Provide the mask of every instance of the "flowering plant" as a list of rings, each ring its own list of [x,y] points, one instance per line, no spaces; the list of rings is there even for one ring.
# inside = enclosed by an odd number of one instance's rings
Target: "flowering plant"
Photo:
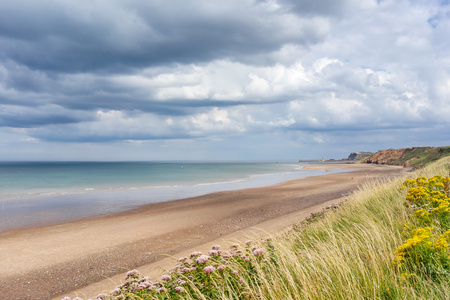
[[[405,242],[395,251],[394,255],[393,264],[404,271],[403,275],[406,279],[417,274],[427,275],[434,279],[439,278],[439,275],[450,274],[450,252],[448,243],[450,240],[450,217],[449,178],[441,175],[437,175],[428,179],[425,177],[418,177],[416,180],[408,179],[400,189],[406,189],[408,186],[405,205],[409,207],[413,210],[411,217],[412,224],[408,222],[404,227],[403,234],[406,238]]]
[[[218,298],[230,292],[243,295],[248,284],[254,283],[258,280],[256,273],[257,269],[264,269],[271,252],[270,239],[266,239],[264,245],[254,245],[252,241],[246,241],[244,249],[240,249],[238,244],[233,245],[230,250],[223,252],[219,245],[214,245],[207,255],[195,251],[188,257],[178,258],[178,264],[167,274],[162,275],[159,281],[151,281],[149,277],[140,278],[140,273],[136,270],[129,271],[126,275],[125,283],[117,287],[108,294],[99,294],[96,299],[120,300],[125,299],[184,299],[187,293],[195,299],[199,296],[202,300],[205,296],[209,299]],[[222,290],[225,282],[231,290]],[[67,296],[64,300],[71,300]]]

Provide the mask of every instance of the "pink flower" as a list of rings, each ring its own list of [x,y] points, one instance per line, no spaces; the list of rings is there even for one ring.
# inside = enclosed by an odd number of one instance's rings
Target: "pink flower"
[[[120,289],[118,288],[113,289],[115,290],[110,291],[110,294],[114,296],[120,294]]]
[[[208,266],[204,268],[204,271],[208,274],[209,274],[215,271],[215,268],[212,266]]]
[[[250,240],[249,240],[245,241],[246,246],[247,245],[249,245],[253,242]]]
[[[119,288],[124,288],[129,287],[130,283],[131,282],[127,281],[126,282],[119,286]]]
[[[194,258],[202,255],[202,253],[200,252],[194,252],[190,254],[190,258]]]
[[[202,264],[206,263],[209,259],[210,257],[206,255],[202,255],[196,259],[196,261],[198,264]]]
[[[236,275],[239,273],[237,270],[233,270],[232,272],[235,276]]]
[[[211,250],[207,253],[211,256],[217,256],[221,254],[221,250]]]
[[[107,299],[108,295],[104,293],[100,293],[102,294],[98,294],[96,298],[96,300],[103,300]]]
[[[253,255],[256,257],[261,256],[259,255],[263,254],[264,250],[262,249],[256,249],[253,251]]]
[[[138,290],[147,289],[148,289],[153,286],[152,285],[150,282],[145,281],[141,283],[140,283],[137,288]]]
[[[216,269],[219,271],[223,271],[227,268],[226,267],[225,265],[221,265]]]
[[[234,244],[230,247],[234,248],[238,248],[239,246],[239,244],[235,244],[237,243]]]
[[[215,250],[220,250],[221,246],[220,248],[220,245],[216,245],[212,246],[212,249]]]
[[[161,293],[166,291],[165,288],[162,287],[156,290],[157,293]]]
[[[181,293],[185,292],[185,289],[183,287],[179,287],[179,286],[175,288],[175,291]]]
[[[187,273],[191,271],[191,269],[189,268],[183,268],[181,271],[181,273]]]
[[[126,279],[131,278],[139,278],[140,274],[141,273],[137,270],[135,269],[133,270],[132,270],[126,273]]]
[[[163,281],[167,281],[171,280],[171,276],[169,275],[162,275],[161,280]]]

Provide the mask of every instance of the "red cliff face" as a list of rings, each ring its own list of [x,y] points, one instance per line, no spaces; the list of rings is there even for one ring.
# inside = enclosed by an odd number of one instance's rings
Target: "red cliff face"
[[[409,152],[414,150],[416,148],[406,148],[404,149],[395,149],[383,150],[376,153],[363,160],[364,163],[386,164],[396,165],[400,165],[409,166],[408,162],[404,163],[405,162],[395,162],[395,160],[399,159],[405,156],[405,154]]]
[[[362,160],[362,163],[387,164],[392,165],[399,165],[407,167],[419,168],[429,163],[450,155],[450,146],[445,146],[443,147],[417,147],[400,149],[394,150],[395,149],[383,150],[378,152]]]

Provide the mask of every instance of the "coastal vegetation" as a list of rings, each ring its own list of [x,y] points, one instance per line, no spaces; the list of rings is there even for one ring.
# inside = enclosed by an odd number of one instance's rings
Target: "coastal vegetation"
[[[450,157],[446,157],[408,174],[406,177],[381,179],[363,184],[341,204],[330,207],[297,224],[286,234],[261,241],[247,241],[242,246],[234,245],[229,249],[223,249],[218,245],[213,246],[210,252],[205,254],[194,252],[188,257],[180,258],[176,266],[160,278],[141,277],[137,270],[128,271],[126,281],[108,294],[100,294],[97,299],[446,299],[450,298],[450,212],[449,185]]]
[[[352,152],[348,157],[346,160],[353,161],[360,161],[365,158],[368,157],[374,153],[371,152]]]
[[[424,166],[430,163],[438,160],[442,158],[450,155],[450,146],[446,146],[444,147],[416,147],[399,149],[395,149],[381,150],[361,160],[362,163],[389,164],[387,165],[399,165],[407,167],[419,168]]]

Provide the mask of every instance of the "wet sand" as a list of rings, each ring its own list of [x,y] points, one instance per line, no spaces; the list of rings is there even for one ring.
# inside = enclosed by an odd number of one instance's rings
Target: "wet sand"
[[[222,192],[186,199],[148,205],[117,214],[57,225],[16,230],[0,233],[0,299],[60,299],[65,295],[76,295],[92,297],[101,292],[108,292],[118,284],[124,277],[123,273],[137,267],[142,273],[155,275],[174,266],[174,259],[167,256],[178,257],[193,250],[207,251],[213,243],[242,239],[249,235],[265,235],[276,234],[329,204],[338,202],[364,181],[380,177],[401,175],[408,170],[401,167],[351,164],[308,165],[308,168],[339,168],[354,171],[346,173],[336,173],[291,181],[268,187]]]

